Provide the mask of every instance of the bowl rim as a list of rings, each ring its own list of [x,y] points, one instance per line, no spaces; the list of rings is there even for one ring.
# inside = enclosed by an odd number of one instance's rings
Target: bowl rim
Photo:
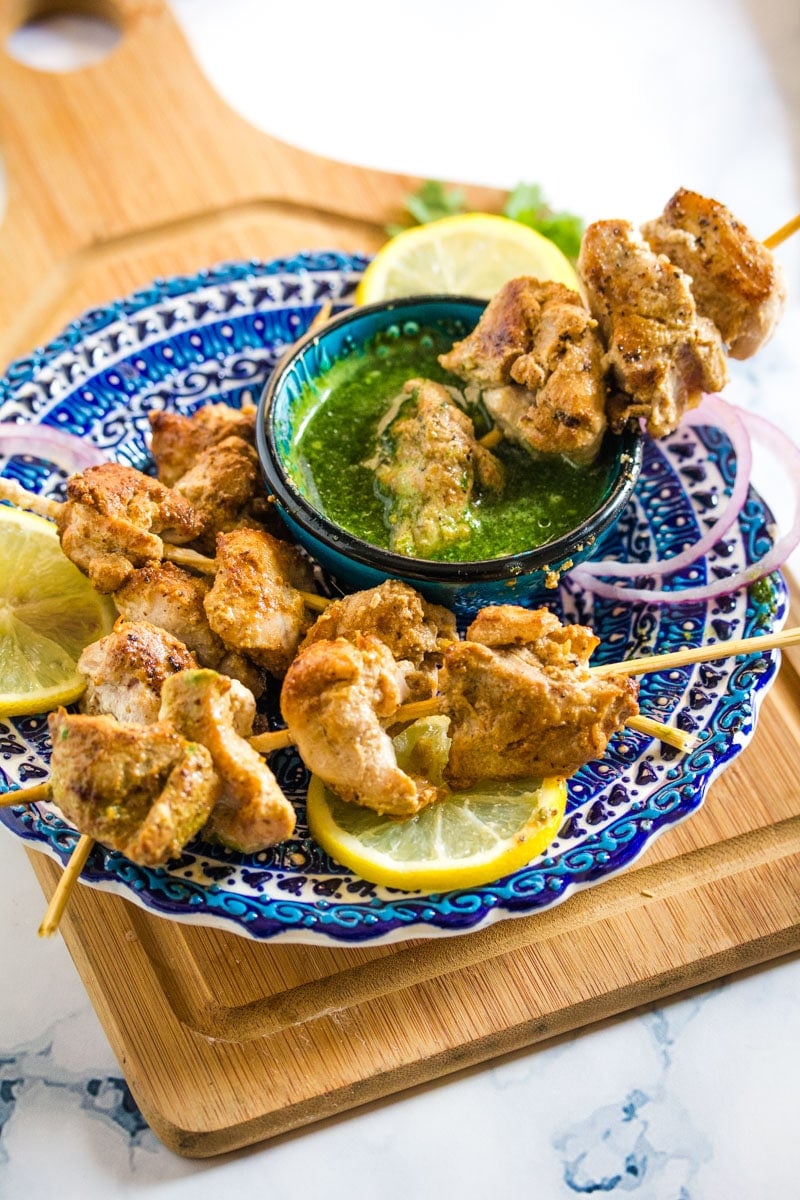
[[[261,467],[269,490],[290,519],[306,533],[335,554],[394,577],[415,578],[428,583],[487,583],[522,577],[533,573],[565,570],[564,561],[576,548],[576,542],[595,541],[618,518],[634,491],[641,470],[643,455],[643,434],[638,427],[628,425],[619,435],[608,431],[605,435],[619,441],[618,456],[628,455],[628,462],[618,474],[605,500],[581,523],[579,536],[574,529],[538,547],[489,559],[454,562],[419,558],[396,553],[363,540],[322,515],[299,490],[285,471],[275,440],[274,409],[276,396],[293,364],[313,345],[343,326],[357,323],[368,316],[412,308],[468,304],[477,310],[484,310],[488,301],[469,295],[426,293],[350,307],[334,315],[322,328],[307,330],[279,360],[263,388],[257,406],[256,441]]]

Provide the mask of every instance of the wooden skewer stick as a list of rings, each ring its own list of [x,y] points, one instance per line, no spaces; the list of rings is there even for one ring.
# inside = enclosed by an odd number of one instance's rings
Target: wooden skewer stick
[[[55,520],[62,506],[61,502],[30,492],[12,479],[0,478],[0,500],[7,500],[15,506],[32,512],[48,519]]]
[[[769,249],[773,249],[791,236],[800,229],[800,212],[764,240],[763,245]]]
[[[712,661],[716,659],[764,652],[800,643],[800,625],[777,633],[732,640],[668,653],[627,660],[620,663],[608,663],[590,667],[590,672],[597,676],[622,673],[632,675],[676,669],[699,662]]]
[[[94,845],[94,839],[89,835],[83,834],[79,839],[70,857],[48,906],[38,932],[39,937],[50,937],[56,932],[73,887],[77,881],[89,855]]]
[[[175,546],[164,543],[164,557],[177,565],[195,569],[205,574],[212,575],[216,573],[217,568],[215,560],[185,547]],[[331,601],[324,596],[298,589],[299,593],[307,607],[315,611],[321,612],[325,610]]]
[[[51,793],[49,780],[35,785],[9,791],[0,795],[0,807],[11,807],[21,804],[29,804],[49,800]]]
[[[660,740],[686,753],[693,749],[696,743],[694,738],[683,731],[641,715],[630,718],[626,725],[635,731],[644,733]],[[409,703],[398,708],[393,718],[392,724],[404,723],[430,716],[439,715],[442,711],[440,697],[432,697],[431,699]],[[249,739],[251,745],[261,754],[267,754],[293,745],[294,740],[289,730],[285,729],[265,733]]]

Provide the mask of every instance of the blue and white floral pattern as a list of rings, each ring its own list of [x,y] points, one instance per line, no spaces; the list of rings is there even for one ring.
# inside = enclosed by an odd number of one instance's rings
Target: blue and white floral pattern
[[[629,729],[615,737],[603,760],[585,765],[570,781],[567,817],[550,850],[526,868],[492,885],[432,896],[372,886],[339,867],[308,837],[305,816],[306,769],[292,749],[273,754],[270,765],[299,812],[296,837],[272,850],[244,857],[196,839],[168,869],[145,869],[96,845],[81,878],[172,919],[213,925],[254,938],[326,944],[390,941],[475,930],[495,920],[542,910],[630,865],[660,833],[692,814],[703,801],[710,783],[746,745],[754,730],[758,706],[778,668],[775,652],[644,676],[641,687],[642,711],[694,733],[697,747],[686,756]],[[194,276],[161,280],[130,297],[84,315],[47,346],[13,363],[0,383],[0,421],[35,422],[81,435],[118,460],[149,469],[147,412],[165,406],[189,413],[205,402],[253,403],[283,350],[303,332],[324,301],[347,306],[366,260],[336,253],[311,253],[288,259],[227,264]],[[673,577],[674,605],[629,604],[597,599],[566,577],[550,603],[561,618],[589,623],[602,640],[595,661],[611,661],[769,631],[785,619],[788,593],[779,574],[765,587],[704,603],[680,603],[679,588],[723,577],[753,561],[771,541],[770,513],[752,493],[736,524],[704,559]],[[730,445],[717,429],[682,429],[666,441],[647,443],[643,473],[633,502],[597,551],[604,556],[634,561],[676,553],[703,530],[729,491],[735,466]],[[27,785],[48,776],[49,742],[44,716],[0,722],[0,790]],[[0,821],[31,845],[65,862],[78,837],[55,807],[45,804],[0,808]],[[58,496],[65,473],[41,457],[16,455],[0,465],[26,486]]]

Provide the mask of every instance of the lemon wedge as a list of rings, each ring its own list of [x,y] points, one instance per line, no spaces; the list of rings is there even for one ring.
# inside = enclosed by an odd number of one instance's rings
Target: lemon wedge
[[[511,278],[527,274],[543,281],[559,282],[580,292],[580,282],[570,262],[554,243],[533,229],[509,218],[485,213],[470,213],[447,217],[401,232],[380,249],[364,273],[355,295],[356,304],[363,304],[406,296],[430,293],[457,294],[489,299]]]
[[[62,552],[55,526],[40,517],[0,504],[0,717],[43,712],[76,701],[86,686],[75,667],[83,647],[109,632],[116,616],[112,602],[94,591],[89,582]]]
[[[451,794],[411,818],[400,821],[338,798],[318,777],[313,776],[308,789],[307,812],[311,835],[333,859],[367,881],[408,891],[443,891],[477,886],[494,881],[527,865],[553,841],[563,820],[567,795],[566,781],[560,778],[482,783],[466,791]]]

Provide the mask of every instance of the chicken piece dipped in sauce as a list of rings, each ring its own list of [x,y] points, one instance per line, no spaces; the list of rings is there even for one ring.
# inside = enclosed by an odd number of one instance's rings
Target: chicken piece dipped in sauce
[[[447,609],[429,602],[407,583],[391,579],[373,588],[347,595],[330,603],[308,631],[300,645],[301,651],[314,642],[342,637],[353,640],[360,635],[375,636],[386,645],[402,669],[410,700],[431,697],[437,691],[437,677],[446,646],[457,639],[455,616]]]
[[[470,504],[481,491],[500,492],[504,482],[504,469],[499,460],[477,441],[472,421],[454,401],[445,387],[431,380],[415,379],[406,384],[404,390],[408,397],[384,432],[376,470],[378,484],[388,498],[391,550],[405,555],[428,557],[467,537],[471,529]]]
[[[606,391],[603,379],[603,347],[596,331],[597,325],[579,295],[558,282],[542,282],[525,276],[509,280],[491,300],[474,331],[439,358],[440,364],[466,382],[479,386],[484,406],[505,437],[536,453],[563,454],[576,462],[589,463],[597,456],[606,427]]]
[[[606,220],[591,224],[584,233],[578,266],[586,287],[591,312],[597,321],[607,348],[603,362],[608,374],[609,399],[608,412],[613,429],[620,429],[631,419],[644,418],[650,435],[661,438],[674,430],[686,410],[699,404],[703,392],[719,391],[728,380],[724,346],[716,326],[709,318],[698,315],[689,276],[663,255],[656,254],[628,221]]]
[[[466,639],[448,648],[441,676],[441,689],[450,725],[451,748],[445,777],[453,788],[465,788],[485,778],[504,780],[526,777],[570,776],[583,764],[603,755],[611,736],[638,712],[637,684],[625,675],[594,676],[588,671],[587,660],[599,641],[587,626],[561,624],[548,610],[502,605],[483,609],[467,630]]]
[[[211,628],[229,650],[242,653],[274,675],[282,677],[292,660],[310,619],[302,592],[314,590],[313,572],[308,562],[296,547],[262,530],[242,528],[217,536],[216,571],[213,584],[203,602]]]
[[[201,534],[206,520],[185,497],[133,468],[117,463],[103,463],[71,477],[67,484],[67,500],[55,513],[63,552],[88,576],[97,591],[106,593],[115,592],[136,568],[164,558],[164,540],[180,546],[191,542]]]
[[[173,675],[166,680],[162,689],[161,722],[170,723],[186,737],[198,742],[207,749],[220,780],[220,792],[206,827],[206,834],[229,848],[245,853],[254,853],[280,843],[291,835],[295,826],[295,812],[266,763],[245,739],[252,733],[255,704],[252,694],[236,681],[210,670],[202,669]]]
[[[164,680],[171,674],[197,667],[197,660],[184,644],[163,629],[146,621],[130,621],[120,616],[115,623],[112,632],[105,637],[85,647],[78,660],[77,671],[86,681],[86,690],[80,702],[81,712],[90,715],[109,714],[122,722],[149,724],[158,720]]]
[[[667,256],[674,264],[691,277],[691,288],[699,313],[714,322],[731,358],[744,359],[756,353],[772,334],[782,314],[786,298],[786,289],[782,271],[772,255],[722,203],[681,187],[672,197],[659,217],[642,226],[642,234],[653,251]]]
[[[390,719],[406,695],[402,671],[384,642],[370,635],[312,642],[294,660],[284,680],[281,693],[281,711],[305,765],[345,799],[396,817],[409,817],[437,798],[440,789],[426,780],[413,778],[398,766],[395,748],[382,723]]]
[[[51,760],[51,788],[54,802],[78,829],[144,867],[158,867],[178,856],[186,843],[204,826],[219,796],[221,784],[206,747],[182,737],[168,721],[145,725],[119,723],[113,716],[70,714],[61,708],[47,718],[53,745]]]
[[[239,410],[224,403],[216,403],[203,406],[190,416],[168,410],[155,411],[148,414],[152,433],[151,448],[156,463],[159,480],[168,486],[173,486],[192,469],[203,452],[230,437],[237,437],[250,445],[255,446],[255,431],[256,409],[254,405],[245,405]]]

